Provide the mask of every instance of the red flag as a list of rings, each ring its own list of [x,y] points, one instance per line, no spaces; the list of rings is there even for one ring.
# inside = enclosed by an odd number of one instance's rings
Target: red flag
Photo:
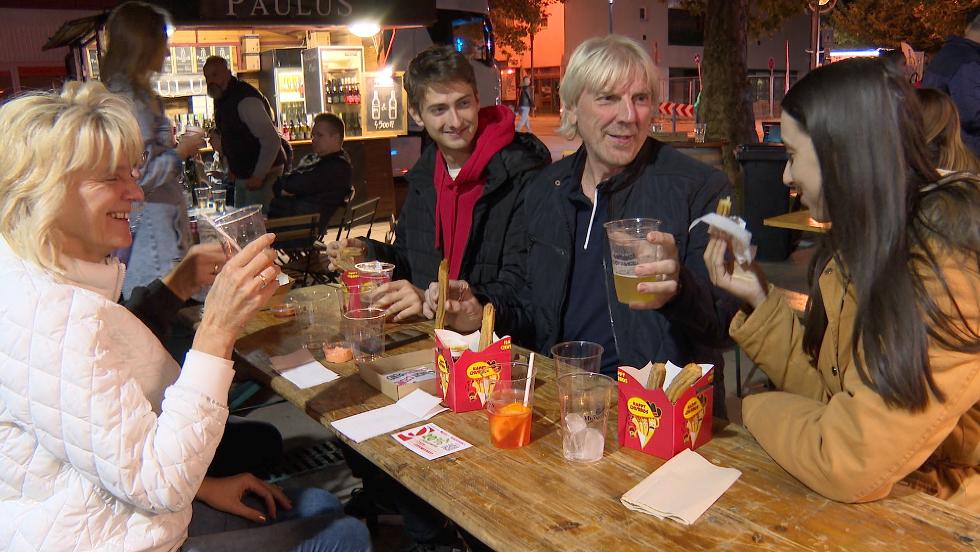
[[[787,93],[790,87],[790,63],[789,42],[787,39],[785,42],[785,65],[784,88],[784,94]]]

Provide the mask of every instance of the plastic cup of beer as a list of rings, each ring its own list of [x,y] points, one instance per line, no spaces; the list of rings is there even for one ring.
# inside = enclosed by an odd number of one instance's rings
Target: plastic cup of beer
[[[199,210],[203,210],[207,208],[210,190],[210,188],[206,187],[198,187],[194,189],[194,194],[196,202],[196,205]]]
[[[552,358],[554,359],[556,368],[556,379],[567,373],[587,372],[598,373],[601,367],[601,361],[604,349],[600,344],[586,341],[570,341],[556,344],[551,349]]]
[[[347,339],[351,346],[355,361],[369,361],[381,357],[384,352],[384,332],[385,310],[376,308],[361,308],[348,311],[343,314],[344,318],[345,332]]]
[[[608,415],[616,387],[613,379],[600,374],[583,372],[563,374],[557,380],[561,422],[563,455],[565,459],[574,462],[589,463],[601,460],[603,455]]]
[[[610,246],[615,287],[618,300],[625,304],[648,302],[656,298],[656,294],[639,292],[636,287],[640,283],[653,282],[662,280],[663,276],[637,276],[636,271],[637,265],[658,261],[663,254],[660,246],[649,242],[646,238],[650,232],[659,231],[661,222],[657,219],[635,218],[607,222],[605,226]]]
[[[499,379],[490,391],[486,403],[489,423],[490,443],[497,448],[510,449],[522,447],[530,443],[534,387],[533,374],[528,379],[528,367],[525,363],[510,363],[511,372],[510,379]]]
[[[211,200],[212,200],[215,212],[222,215],[225,211],[226,203],[226,190],[212,189],[211,192]]]

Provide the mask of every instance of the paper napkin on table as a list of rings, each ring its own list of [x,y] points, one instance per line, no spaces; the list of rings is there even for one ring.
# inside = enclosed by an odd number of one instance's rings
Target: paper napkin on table
[[[741,475],[739,470],[732,468],[723,468],[716,466],[691,449],[685,449],[660,467],[622,497],[621,501],[628,509],[652,515],[660,519],[672,519],[686,525],[692,525]]]
[[[418,388],[393,404],[332,422],[333,427],[355,442],[359,443],[372,437],[392,432],[405,426],[427,420],[439,413],[449,409],[440,406],[441,398],[430,395]]]
[[[273,368],[281,375],[299,388],[304,389],[340,378],[338,374],[328,369],[315,359],[309,351],[304,347],[290,354],[270,357],[270,362]]]
[[[752,261],[752,253],[750,245],[751,239],[751,233],[745,228],[746,224],[745,221],[737,217],[724,217],[715,213],[711,213],[694,220],[689,227],[689,232],[697,223],[702,222],[710,226],[729,234],[732,238],[732,253],[737,263],[744,266]]]

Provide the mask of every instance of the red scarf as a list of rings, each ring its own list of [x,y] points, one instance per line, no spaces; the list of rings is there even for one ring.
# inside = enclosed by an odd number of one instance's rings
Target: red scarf
[[[512,141],[515,133],[514,127],[515,115],[509,108],[502,106],[483,107],[479,112],[478,128],[474,138],[474,150],[454,180],[449,174],[444,157],[437,147],[434,174],[434,182],[436,193],[435,226],[435,247],[442,249],[444,258],[448,260],[450,279],[458,279],[466,246],[472,226],[472,217],[475,204],[482,195],[485,183],[484,170],[492,157]]]

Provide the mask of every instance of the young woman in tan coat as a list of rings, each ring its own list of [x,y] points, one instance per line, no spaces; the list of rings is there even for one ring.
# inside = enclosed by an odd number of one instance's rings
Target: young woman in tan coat
[[[925,144],[918,101],[911,86],[876,59],[843,60],[812,72],[791,89],[783,102],[782,134],[789,156],[783,182],[796,188],[815,219],[833,224],[812,260],[810,300],[801,322],[778,294],[771,294],[757,265],[734,271],[724,257],[728,246],[724,235],[712,238],[704,257],[713,283],[747,303],[731,324],[730,334],[771,379],[778,390],[747,397],[743,404],[743,422],[774,460],[809,487],[835,501],[862,502],[885,498],[899,481],[980,513],[980,179],[964,172],[940,176]]]

